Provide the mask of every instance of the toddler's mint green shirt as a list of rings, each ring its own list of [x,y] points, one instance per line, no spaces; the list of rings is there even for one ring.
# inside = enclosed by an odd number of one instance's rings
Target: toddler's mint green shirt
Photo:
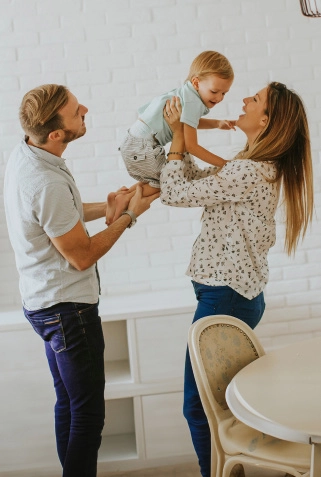
[[[150,127],[158,142],[163,146],[172,141],[172,133],[163,116],[163,111],[166,101],[174,96],[178,96],[181,102],[182,108],[181,122],[182,122],[194,128],[197,128],[201,117],[209,113],[209,110],[202,101],[197,91],[195,90],[190,81],[188,81],[182,86],[169,92],[155,98],[150,102],[139,108],[139,118]]]

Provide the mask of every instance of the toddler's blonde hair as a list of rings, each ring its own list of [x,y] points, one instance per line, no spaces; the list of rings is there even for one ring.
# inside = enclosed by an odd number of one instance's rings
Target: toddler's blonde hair
[[[227,58],[223,55],[215,51],[204,51],[195,58],[192,63],[190,67],[189,74],[186,81],[191,81],[195,77],[202,79],[212,74],[217,76],[223,79],[234,79],[234,72],[232,67],[230,63]]]

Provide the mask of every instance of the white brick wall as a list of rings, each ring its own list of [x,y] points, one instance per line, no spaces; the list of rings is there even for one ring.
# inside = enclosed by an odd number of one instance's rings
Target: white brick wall
[[[54,6],[50,0],[0,0],[2,14],[0,20],[0,173],[2,178],[8,154],[22,136],[18,120],[18,107],[24,92],[42,83],[53,82],[66,84],[84,105],[89,106],[87,135],[69,146],[66,155],[85,201],[104,200],[109,190],[134,183],[125,170],[118,151],[119,140],[136,116],[137,107],[155,95],[180,85],[186,78],[191,61],[201,50],[214,49],[227,55],[234,67],[236,79],[225,101],[211,112],[212,117],[235,117],[240,111],[243,97],[255,92],[271,80],[283,81],[301,95],[307,107],[310,121],[315,175],[316,209],[314,224],[294,258],[287,258],[282,249],[283,228],[280,223],[277,245],[270,251],[271,277],[266,292],[267,309],[259,330],[266,346],[273,346],[321,332],[321,295],[320,291],[321,247],[320,211],[321,207],[321,108],[321,19],[308,19],[302,16],[298,0],[132,0],[56,0]],[[200,211],[171,209],[157,202],[138,222],[135,228],[126,232],[110,253],[100,261],[103,294],[124,296],[130,293],[190,287],[189,279],[184,275],[193,241],[200,228]],[[0,216],[0,304],[3,308],[21,305],[14,261],[6,230],[1,187]],[[200,136],[203,145],[227,157],[245,140],[241,132],[203,131]],[[89,225],[91,233],[97,232],[104,223]]]

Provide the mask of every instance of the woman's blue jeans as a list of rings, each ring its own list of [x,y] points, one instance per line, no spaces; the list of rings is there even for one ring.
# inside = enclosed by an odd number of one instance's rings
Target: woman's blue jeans
[[[251,300],[247,299],[227,286],[208,286],[192,282],[198,303],[193,322],[205,316],[223,314],[233,316],[240,319],[249,325],[253,330],[259,322],[263,314],[265,307],[263,292],[255,298]],[[189,426],[194,447],[199,460],[200,470],[203,477],[210,477],[211,473],[211,443],[210,430],[206,416],[204,412],[193,373],[189,353],[187,349],[185,367],[184,394],[184,405],[183,412]]]
[[[57,400],[55,406],[55,429],[58,455],[63,469],[63,477],[96,477],[98,452],[101,442],[101,434],[104,424],[105,413],[104,394],[105,383],[104,362],[104,341],[101,322],[98,312],[98,304],[68,303],[60,303],[49,308],[32,311],[24,310],[25,315],[35,330],[44,340],[46,353],[53,379]]]

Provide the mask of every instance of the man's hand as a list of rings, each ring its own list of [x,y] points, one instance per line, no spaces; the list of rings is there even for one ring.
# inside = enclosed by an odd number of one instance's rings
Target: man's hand
[[[129,222],[129,216],[121,216],[105,230],[98,233],[89,238],[80,220],[68,233],[58,237],[50,237],[51,242],[66,260],[79,271],[87,269],[110,250],[126,229]],[[158,192],[147,197],[142,197],[142,186],[138,184],[134,195],[130,201],[128,208],[137,216],[139,216],[148,209],[154,200],[159,197],[160,193]]]

